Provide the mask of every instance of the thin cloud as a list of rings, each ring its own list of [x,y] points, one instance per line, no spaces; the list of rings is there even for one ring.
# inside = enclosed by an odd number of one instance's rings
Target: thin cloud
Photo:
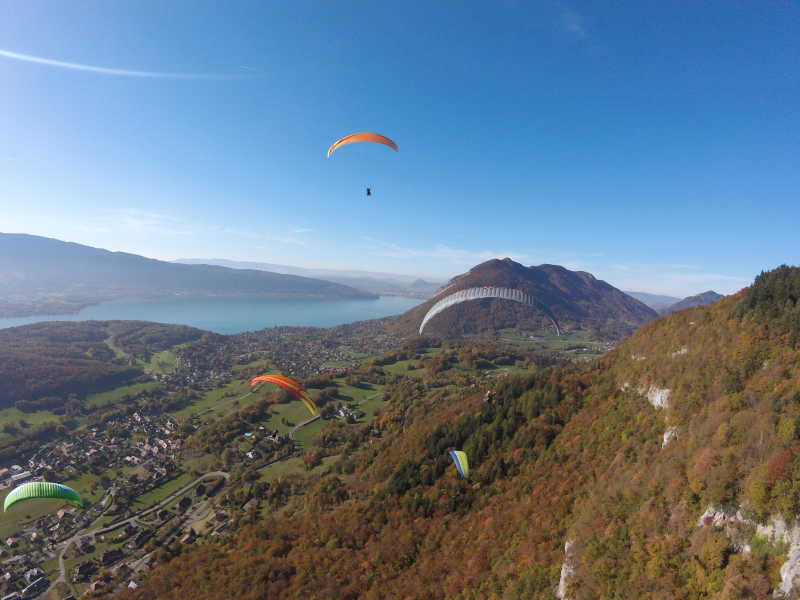
[[[128,209],[128,210],[119,211],[117,218],[120,226],[129,231],[140,233],[160,233],[174,235],[192,235],[196,232],[180,220],[165,214]]]
[[[576,38],[585,39],[588,35],[583,16],[576,10],[562,3],[558,2],[556,6],[559,12],[559,17],[563,31]]]
[[[494,258],[501,258],[508,257],[519,262],[529,262],[529,257],[522,254],[510,252],[497,252],[488,250],[476,251],[454,248],[441,244],[436,245],[431,249],[418,249],[402,247],[396,244],[385,242],[365,236],[361,238],[372,244],[371,255],[389,258],[407,259],[426,258],[444,260],[457,264],[467,264],[471,266],[476,263],[485,261]]]
[[[292,233],[299,234],[309,233],[315,231],[311,228],[297,228],[292,230]]]
[[[288,236],[267,235],[266,237],[268,240],[285,244],[296,245],[302,246],[306,245],[306,241],[301,239]]]
[[[241,76],[236,75],[204,74],[175,73],[131,70],[96,66],[69,62],[34,56],[0,49],[0,56],[11,59],[26,62],[67,69],[108,75],[143,78],[180,79],[233,79]]]
[[[624,263],[608,265],[607,269],[601,269],[608,277],[602,277],[621,289],[673,295],[678,297],[693,295],[710,288],[722,293],[732,293],[751,282],[753,278],[714,272],[706,272],[702,266],[687,264]]]

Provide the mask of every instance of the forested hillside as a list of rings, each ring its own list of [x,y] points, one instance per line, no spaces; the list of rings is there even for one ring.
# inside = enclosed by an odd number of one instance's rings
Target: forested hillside
[[[775,590],[794,594],[794,576],[800,569],[800,527],[795,525],[800,495],[800,269],[783,267],[760,276],[752,287],[708,307],[690,309],[650,323],[615,350],[590,365],[544,366],[477,386],[464,384],[455,365],[461,360],[482,360],[464,350],[445,350],[424,362],[424,376],[404,377],[389,387],[389,403],[373,425],[350,429],[338,424],[322,431],[322,444],[336,459],[326,475],[303,480],[277,480],[267,491],[270,518],[245,520],[231,538],[189,546],[174,545],[159,555],[161,563],[141,588],[123,593],[122,598],[356,598],[517,599],[557,597],[574,599],[621,598],[770,598]],[[460,480],[446,452],[453,447],[467,452],[473,469],[469,481]]]
[[[144,373],[139,362],[148,362],[153,353],[212,334],[189,327],[132,321],[85,321],[81,322],[47,322],[0,330],[0,409],[17,403],[23,410],[33,410],[64,407],[68,396],[84,397],[87,393],[107,390],[131,381]]]

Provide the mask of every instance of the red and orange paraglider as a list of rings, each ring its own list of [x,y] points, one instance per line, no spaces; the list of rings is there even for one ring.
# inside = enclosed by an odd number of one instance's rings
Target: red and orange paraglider
[[[280,387],[294,396],[303,402],[313,416],[319,416],[319,411],[316,405],[308,394],[306,388],[294,379],[278,374],[269,374],[253,378],[250,382],[251,387],[255,387],[261,383],[271,383]]]

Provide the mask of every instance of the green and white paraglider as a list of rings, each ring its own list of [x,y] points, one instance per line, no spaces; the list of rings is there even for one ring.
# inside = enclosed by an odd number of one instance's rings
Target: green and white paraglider
[[[17,487],[6,496],[4,502],[4,511],[7,511],[10,507],[19,502],[37,499],[63,499],[79,507],[83,507],[83,501],[80,495],[76,491],[69,487],[61,484],[49,482],[30,482]]]

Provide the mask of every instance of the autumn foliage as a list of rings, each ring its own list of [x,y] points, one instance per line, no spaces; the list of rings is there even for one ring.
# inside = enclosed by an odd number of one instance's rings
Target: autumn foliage
[[[140,589],[121,593],[125,599],[241,598],[408,599],[553,599],[569,539],[573,542],[568,593],[573,600],[634,598],[717,599],[771,598],[788,546],[756,536],[754,525],[781,516],[791,524],[800,510],[800,350],[795,338],[800,270],[787,268],[760,277],[752,288],[709,307],[687,309],[646,325],[614,351],[590,365],[533,368],[528,374],[484,381],[474,387],[458,387],[454,374],[458,353],[444,354],[423,377],[404,377],[389,386],[387,407],[374,423],[353,438],[326,432],[328,452],[334,447],[352,467],[351,473],[333,472],[308,478],[302,495],[288,499],[267,518],[243,527],[228,539],[199,543],[157,568]],[[700,517],[710,507],[744,515],[740,524],[723,529]],[[446,452],[457,447],[469,454],[473,474],[468,482],[458,477]],[[657,409],[646,400],[649,389],[668,390],[667,406]],[[663,436],[667,427],[675,428],[672,440]],[[484,402],[486,388],[496,393]]]

